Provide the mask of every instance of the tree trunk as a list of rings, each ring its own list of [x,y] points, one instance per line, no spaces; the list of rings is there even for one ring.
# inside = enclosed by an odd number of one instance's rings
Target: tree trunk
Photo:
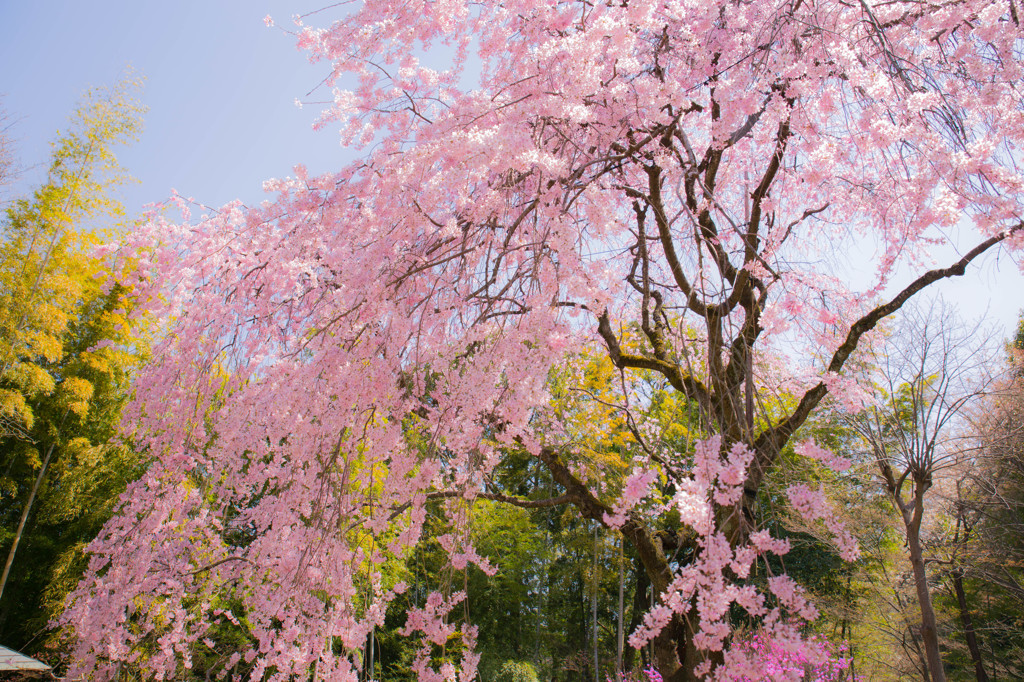
[[[368,657],[367,655],[368,664],[366,672],[366,680],[375,680],[375,644],[374,629],[372,627],[368,637]]]
[[[650,583],[642,562],[637,558],[633,565],[633,570],[635,590],[632,603],[629,629],[630,633],[634,632],[642,622],[642,616],[649,608],[649,603],[647,599],[647,593]],[[638,650],[631,647],[624,649],[623,658],[623,670],[630,670],[634,667],[634,663]],[[646,667],[647,662],[641,649],[641,667]]]
[[[915,582],[915,586],[921,613],[921,636],[924,646],[928,668],[932,682],[946,682],[944,671],[939,650],[937,630],[937,623],[927,582],[926,569],[919,537],[919,523],[907,524],[907,540]]]
[[[685,547],[697,552],[697,544],[694,537],[679,538],[675,533],[667,534],[655,531],[632,517],[618,529],[634,548],[652,587],[651,605],[658,604],[668,588],[674,574],[665,552],[667,542],[673,549]],[[693,634],[681,615],[676,614],[670,623],[652,642],[654,666],[667,682],[690,682],[696,679],[693,670],[702,660],[692,642]],[[555,451],[545,448],[538,455],[549,470],[554,480],[564,487],[567,494],[575,497],[574,503],[585,517],[600,523],[611,510],[583,485],[564,464]],[[687,618],[695,624],[700,620],[694,610]],[[584,624],[584,642],[586,637]]]
[[[622,671],[624,639],[624,625],[623,621],[624,615],[624,538],[620,538],[620,548],[618,562],[619,575],[618,596],[618,611],[617,626],[616,649],[616,675],[621,674]]]
[[[857,680],[855,669],[855,648],[852,639],[852,631],[850,625],[850,620],[849,607],[845,607],[843,611],[841,626],[841,641],[846,642],[848,646],[848,654],[850,675],[850,679]],[[851,587],[852,581],[852,574],[848,573],[845,592],[847,605],[856,603],[853,598]]]
[[[964,627],[965,638],[975,669],[976,678],[978,682],[988,682],[988,676],[984,668],[972,620],[968,608],[962,578],[962,571],[958,570],[953,573],[953,584],[958,604],[961,621]]]
[[[11,568],[32,506],[46,474],[47,468],[56,445],[56,439],[51,443],[24,508],[8,555],[0,582],[0,599],[2,599]]]
[[[540,656],[541,646],[542,620],[544,615],[548,592],[547,577],[548,572],[545,559],[545,555],[541,552],[540,567],[537,577],[538,593],[536,599],[536,610],[534,651],[533,660],[535,667],[540,668],[541,664]],[[547,538],[547,529],[545,526],[545,534]],[[548,546],[551,540],[548,540]]]
[[[899,612],[902,616],[906,626],[905,632],[910,636],[911,646],[907,646],[905,634],[900,645],[908,657],[916,656],[920,665],[920,671],[923,682],[930,682],[930,678],[928,672],[928,666],[926,658],[918,636],[908,614],[909,608],[904,602],[901,596],[899,589],[891,580],[887,579],[892,589],[895,603],[898,608]]]
[[[595,521],[594,527],[593,540],[593,563],[591,608],[592,612],[592,627],[594,676],[595,682],[599,682],[599,643],[598,620],[598,525]]]

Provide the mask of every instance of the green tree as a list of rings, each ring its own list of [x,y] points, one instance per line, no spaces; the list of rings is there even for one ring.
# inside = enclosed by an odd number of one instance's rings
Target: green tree
[[[128,375],[146,348],[145,338],[131,329],[132,289],[128,279],[111,275],[111,264],[93,250],[123,218],[123,208],[110,191],[128,179],[113,154],[114,147],[134,139],[140,131],[142,108],[137,99],[138,81],[128,77],[113,87],[90,91],[72,119],[70,129],[57,137],[45,182],[30,196],[9,205],[0,232],[0,540],[6,560],[0,582],[0,632],[13,644],[27,638],[28,628],[46,621],[43,592],[51,585],[51,603],[77,578],[73,569],[81,562],[62,555],[94,536],[133,467],[134,457],[123,447],[109,444],[128,393]],[[15,569],[21,549],[23,568]],[[119,272],[131,270],[121,263]]]
[[[111,196],[111,189],[129,180],[114,156],[112,148],[135,138],[140,130],[142,109],[133,96],[140,83],[127,78],[113,88],[90,91],[72,119],[72,127],[55,141],[46,181],[30,197],[19,199],[5,212],[0,241],[0,436],[27,439],[36,419],[28,402],[39,396],[52,394],[60,388],[73,403],[88,399],[86,387],[65,382],[56,370],[64,355],[64,337],[76,316],[102,289],[96,274],[104,269],[103,260],[89,253],[105,234],[92,228],[99,220],[109,224],[123,218],[123,206]]]

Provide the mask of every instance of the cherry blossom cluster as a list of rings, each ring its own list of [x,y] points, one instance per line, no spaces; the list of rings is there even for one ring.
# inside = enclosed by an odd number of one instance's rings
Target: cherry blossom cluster
[[[734,639],[730,621],[734,604],[761,623],[765,635],[799,660],[822,662],[823,649],[816,640],[804,638],[794,623],[812,622],[820,614],[807,597],[805,590],[785,574],[768,576],[766,594],[747,581],[756,560],[770,553],[781,556],[791,549],[788,541],[774,538],[765,530],[750,532],[746,543],[731,542],[722,528],[730,521],[722,513],[735,515],[753,453],[746,445],[738,442],[726,448],[719,434],[696,444],[691,476],[675,483],[678,491],[674,499],[682,522],[697,532],[699,551],[695,559],[679,569],[659,603],[653,607],[630,638],[630,645],[639,648],[663,631],[675,613],[690,618],[696,613],[694,645],[707,652],[725,652],[722,664],[714,667],[710,656],[696,672],[715,680],[739,679],[750,662],[750,647]],[[822,495],[800,484],[790,487],[790,499],[799,512],[811,520],[822,520],[838,534],[836,539],[846,560],[854,560],[858,552],[855,539],[843,528]],[[799,449],[816,458],[842,467],[844,461],[809,441]],[[791,679],[781,672],[771,680]]]
[[[620,528],[631,511],[648,496],[652,485],[658,477],[658,469],[637,469],[630,473],[626,479],[621,493],[616,502],[612,514],[606,514],[603,520],[604,525],[612,529]]]
[[[839,682],[851,679],[848,672],[851,666],[851,659],[843,656],[846,650],[845,645],[836,646],[820,635],[814,635],[802,641],[798,647],[794,647],[786,640],[769,638],[762,633],[758,633],[753,636],[743,640],[736,649],[737,658],[745,658],[745,672],[739,673],[740,664],[735,665],[734,682],[752,682],[802,680],[809,682]]]
[[[447,681],[470,682],[475,679],[480,655],[473,651],[477,629],[473,626],[463,626],[461,630],[449,622],[447,616],[457,605],[466,599],[465,592],[456,592],[447,598],[436,592],[430,594],[422,608],[415,608],[410,610],[402,633],[408,636],[418,632],[422,632],[423,644],[418,650],[411,669],[417,674],[417,679],[432,682],[443,682]],[[432,664],[432,655],[435,647],[445,648],[456,635],[465,649],[460,666],[452,659],[444,661],[439,669],[435,669]]]

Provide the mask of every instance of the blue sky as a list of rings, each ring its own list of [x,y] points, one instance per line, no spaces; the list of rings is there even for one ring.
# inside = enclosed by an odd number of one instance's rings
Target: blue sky
[[[332,4],[324,0],[180,0],[160,3],[143,0],[0,0],[0,94],[9,117],[17,122],[10,131],[25,173],[5,198],[31,190],[43,175],[51,141],[65,125],[80,96],[91,86],[113,85],[129,65],[147,79],[142,101],[149,107],[141,140],[118,155],[139,183],[121,191],[129,214],[138,214],[144,204],[165,199],[174,190],[211,207],[238,198],[251,205],[263,200],[262,181],[288,175],[299,162],[315,173],[341,168],[353,155],[340,147],[334,128],[313,132],[312,125],[328,92],[320,86],[327,66],[313,65],[294,46],[291,17]],[[987,312],[1002,337],[1011,332],[1024,301],[1024,277],[1006,254],[988,257],[966,277],[944,285],[938,290],[970,319]],[[268,29],[262,17],[272,15],[277,26]],[[952,261],[952,253],[938,261],[944,265]]]
[[[89,87],[115,84],[129,65],[147,79],[142,99],[149,109],[140,141],[117,154],[123,165],[141,182],[122,193],[129,213],[137,213],[145,203],[165,199],[172,189],[215,207],[237,197],[248,203],[262,200],[261,181],[290,174],[294,164],[304,163],[313,173],[341,167],[350,156],[339,146],[337,134],[328,128],[316,133],[310,129],[320,108],[314,102],[330,95],[319,83],[327,71],[325,65],[313,65],[294,47],[295,39],[281,29],[294,27],[290,16],[324,6],[274,0],[179,0],[163,3],[140,1],[0,0],[0,93],[9,118],[17,122],[10,131],[22,166],[28,169],[10,194],[24,192],[36,184],[44,173],[51,140],[63,129],[79,98]],[[269,29],[262,20],[269,13],[277,26]],[[308,102],[302,109],[295,105],[296,98]]]

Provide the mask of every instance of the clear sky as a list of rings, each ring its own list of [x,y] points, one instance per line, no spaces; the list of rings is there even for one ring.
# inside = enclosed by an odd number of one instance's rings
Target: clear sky
[[[119,159],[141,183],[123,192],[128,212],[138,212],[143,204],[167,198],[172,189],[213,207],[238,197],[248,203],[262,200],[261,181],[290,174],[294,164],[304,163],[313,173],[341,167],[349,157],[332,130],[311,131],[320,107],[314,103],[330,95],[319,84],[326,72],[325,65],[313,65],[296,49],[294,37],[283,30],[294,27],[290,16],[328,4],[259,0],[177,0],[157,3],[145,0],[0,0],[0,93],[9,118],[17,122],[10,131],[22,165],[28,169],[12,193],[32,188],[42,177],[49,154],[49,142],[63,129],[79,98],[90,86],[113,85],[129,65],[146,79],[143,101],[149,108],[140,142],[119,152]],[[268,29],[262,17],[272,14],[276,27]],[[307,103],[301,110],[295,104],[296,98]]]
[[[237,198],[254,205],[263,199],[261,185],[266,178],[290,175],[295,164],[302,163],[313,173],[340,168],[353,156],[340,146],[334,128],[313,132],[311,127],[328,92],[319,85],[327,71],[325,65],[311,65],[286,30],[293,26],[290,17],[330,6],[330,0],[175,0],[161,3],[145,0],[0,0],[0,94],[9,117],[17,121],[10,132],[25,173],[8,195],[25,192],[40,180],[48,157],[48,144],[64,126],[78,99],[89,86],[115,84],[128,64],[147,79],[143,99],[149,110],[141,140],[118,156],[140,183],[122,192],[129,213],[138,213],[145,203],[163,200],[174,190],[211,207]],[[1024,303],[1024,280],[1017,265],[1005,255],[987,258],[966,277],[941,287],[942,294],[959,306],[964,317],[973,319],[987,311],[1001,337],[1009,334]],[[268,29],[262,17],[272,15],[277,26]]]

